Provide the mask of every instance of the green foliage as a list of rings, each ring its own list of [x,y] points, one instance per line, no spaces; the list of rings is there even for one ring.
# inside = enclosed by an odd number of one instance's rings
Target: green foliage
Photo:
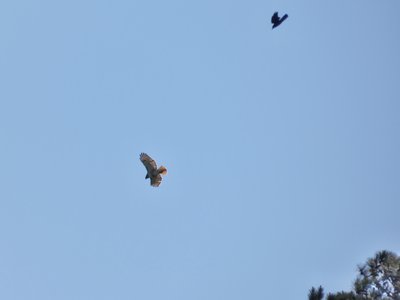
[[[368,259],[365,264],[358,266],[359,275],[358,276],[354,283],[354,289],[357,294],[362,296],[366,299],[387,299],[400,300],[400,257],[394,253],[389,251],[380,251],[373,257]]]
[[[357,300],[362,299],[361,297],[356,295],[352,292],[346,292],[342,291],[335,294],[328,294],[327,298],[325,299],[330,300]]]
[[[313,287],[310,289],[309,294],[308,296],[309,300],[322,300],[324,296],[324,294],[322,286],[319,286],[318,290]]]
[[[334,294],[329,293],[325,300],[400,300],[400,257],[394,253],[389,251],[384,250],[376,253],[374,257],[367,259],[366,263],[358,266],[358,275],[354,283],[353,291],[347,292],[342,291]],[[317,289],[311,288],[308,296],[309,300],[322,300],[324,296],[322,285]]]

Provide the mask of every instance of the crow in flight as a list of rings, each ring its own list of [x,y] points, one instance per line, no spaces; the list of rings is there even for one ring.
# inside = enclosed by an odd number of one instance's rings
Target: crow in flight
[[[278,15],[278,12],[275,12],[271,18],[271,23],[273,24],[272,29],[273,29],[278,26],[285,20],[289,17],[288,16],[286,13],[283,17],[280,18]]]

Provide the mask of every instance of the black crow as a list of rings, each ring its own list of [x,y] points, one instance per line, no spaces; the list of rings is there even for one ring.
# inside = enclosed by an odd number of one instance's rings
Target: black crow
[[[272,29],[273,29],[278,26],[285,20],[289,17],[288,16],[286,13],[283,17],[280,18],[278,15],[278,12],[275,12],[271,18],[271,23],[273,24]]]

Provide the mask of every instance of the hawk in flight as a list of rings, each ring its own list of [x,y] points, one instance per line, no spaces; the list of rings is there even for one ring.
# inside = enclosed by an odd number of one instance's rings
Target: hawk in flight
[[[160,166],[158,169],[156,163],[150,156],[145,153],[141,153],[140,155],[140,159],[141,161],[144,165],[147,171],[147,173],[145,179],[150,178],[150,182],[151,186],[156,187],[158,187],[161,183],[162,179],[161,174],[166,176],[167,172],[167,170],[164,166]]]
[[[285,20],[288,18],[288,15],[286,14],[280,18],[278,15],[278,12],[275,12],[271,18],[271,23],[273,24],[272,29],[273,29],[278,26]]]

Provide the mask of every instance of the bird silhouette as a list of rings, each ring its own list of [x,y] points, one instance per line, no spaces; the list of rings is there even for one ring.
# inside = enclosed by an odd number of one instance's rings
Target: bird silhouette
[[[157,187],[161,184],[162,178],[163,177],[159,174],[165,175],[167,174],[167,170],[164,166],[160,166],[158,169],[156,163],[150,156],[145,153],[141,153],[140,155],[140,159],[144,165],[147,171],[147,173],[145,179],[146,179],[150,178],[150,182],[151,186],[156,187]]]
[[[278,26],[285,20],[288,18],[288,15],[286,14],[280,18],[278,15],[278,12],[275,12],[271,18],[271,23],[273,24],[272,29],[273,29]]]

